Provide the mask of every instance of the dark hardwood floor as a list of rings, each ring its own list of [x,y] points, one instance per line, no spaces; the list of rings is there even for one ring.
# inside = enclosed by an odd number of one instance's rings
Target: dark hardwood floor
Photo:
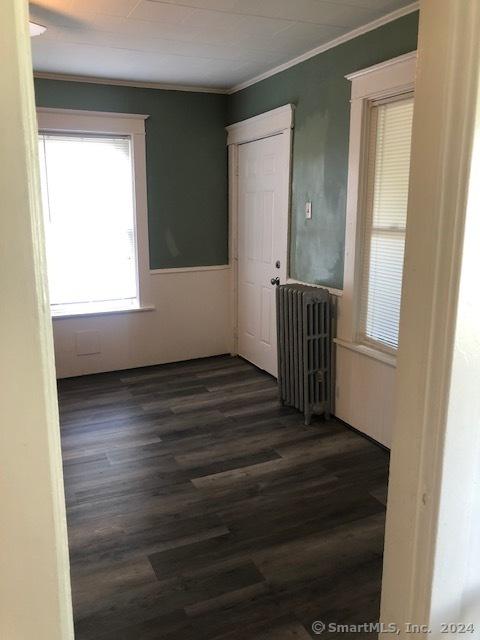
[[[59,381],[59,391],[76,640],[302,640],[316,636],[310,627],[315,620],[348,624],[378,620],[388,458],[385,451],[338,422],[315,419],[310,427],[303,426],[303,416],[292,409],[279,407],[275,380],[239,358],[222,357]],[[340,637],[375,637],[375,633],[344,634]],[[322,638],[341,636],[326,630]]]

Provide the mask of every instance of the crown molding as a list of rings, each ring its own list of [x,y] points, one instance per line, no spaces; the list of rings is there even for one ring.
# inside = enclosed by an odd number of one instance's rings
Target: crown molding
[[[154,89],[172,91],[197,92],[205,93],[224,94],[228,93],[228,89],[218,89],[209,87],[197,86],[168,84],[160,83],[123,80],[96,77],[92,76],[83,76],[34,71],[34,78],[51,80],[98,84],[107,85]]]
[[[255,77],[242,83],[236,85],[227,91],[228,94],[232,94],[299,64],[317,55],[364,34],[376,29],[397,19],[419,10],[419,2],[418,0],[400,9],[394,11],[382,17],[353,30],[305,53],[293,59]]]
[[[172,91],[199,92],[230,95],[290,68],[326,51],[411,13],[419,10],[419,0],[412,3],[351,31],[267,71],[228,89],[224,89],[200,86],[182,85],[123,80],[115,79],[44,72],[34,72],[34,78],[86,83],[156,89]]]

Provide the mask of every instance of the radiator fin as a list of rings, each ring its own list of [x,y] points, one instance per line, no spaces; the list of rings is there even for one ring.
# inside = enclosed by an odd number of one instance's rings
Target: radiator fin
[[[309,424],[313,414],[323,414],[328,418],[331,411],[331,317],[329,293],[326,289],[294,284],[278,286],[276,294],[278,350],[278,383],[280,400],[283,404],[294,407],[303,412],[305,416],[305,424]]]

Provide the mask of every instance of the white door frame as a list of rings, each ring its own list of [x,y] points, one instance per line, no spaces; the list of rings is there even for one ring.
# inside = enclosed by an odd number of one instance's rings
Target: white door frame
[[[3,125],[0,149],[0,191],[2,195],[0,222],[0,287],[2,294],[0,317],[0,495],[1,512],[0,557],[0,637],[15,640],[30,638],[38,640],[74,640],[70,587],[68,549],[51,317],[46,282],[46,266],[38,164],[38,143],[28,19],[28,3],[20,0],[3,0],[0,4],[0,57],[5,63],[0,79],[0,117]]]
[[[478,292],[480,217],[480,100],[478,94],[480,63],[480,3],[476,0],[421,0],[410,185],[398,361],[397,395],[388,498],[381,613],[381,622],[398,624],[400,638],[432,639],[461,637],[447,628],[442,632],[441,623],[474,623],[476,631],[469,637],[478,638],[480,631],[480,396],[480,298]],[[408,633],[407,622],[426,626],[417,634]]]
[[[289,274],[290,211],[291,193],[291,164],[294,118],[294,104],[288,104],[283,106],[226,127],[228,152],[229,188],[229,260],[232,267],[232,299],[231,303],[232,313],[233,335],[231,354],[235,356],[238,352],[238,149],[239,145],[280,134],[288,136],[287,140],[288,154],[288,190],[289,194],[288,217],[288,232],[285,255],[280,257],[286,266],[287,279]]]

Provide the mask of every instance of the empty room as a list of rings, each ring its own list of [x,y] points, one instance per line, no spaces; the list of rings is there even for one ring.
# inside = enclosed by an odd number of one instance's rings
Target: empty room
[[[478,561],[480,555],[479,452],[480,306],[477,299],[480,149],[479,144],[480,2],[473,0],[142,0],[5,0],[0,9],[2,73],[1,337],[2,489],[0,635],[7,640],[254,640],[397,636],[404,638],[480,637]]]

